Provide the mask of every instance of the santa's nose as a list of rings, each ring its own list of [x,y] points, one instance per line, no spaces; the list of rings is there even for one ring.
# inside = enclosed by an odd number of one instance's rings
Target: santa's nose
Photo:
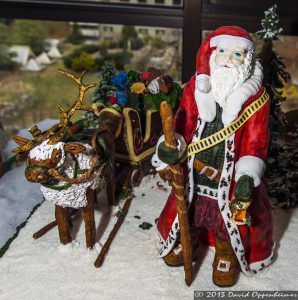
[[[232,54],[228,53],[227,54],[223,56],[223,61],[227,63],[232,61]]]

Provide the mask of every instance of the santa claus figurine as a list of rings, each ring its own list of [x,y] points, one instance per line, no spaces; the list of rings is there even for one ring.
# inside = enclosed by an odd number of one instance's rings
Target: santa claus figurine
[[[152,163],[158,171],[165,173],[169,166],[182,161],[185,180],[186,197],[189,207],[189,220],[191,228],[193,254],[204,239],[210,245],[215,246],[215,254],[212,277],[215,285],[222,286],[231,286],[236,283],[240,271],[249,276],[255,275],[266,268],[273,260],[272,223],[271,207],[261,179],[265,169],[265,161],[268,144],[269,97],[262,85],[262,67],[255,57],[255,46],[249,33],[238,26],[223,26],[212,32],[202,44],[197,54],[196,73],[185,86],[180,105],[174,120],[175,135],[178,145],[176,149],[169,148],[165,145],[163,136],[158,143],[157,152],[152,159]],[[175,197],[172,191],[157,223],[158,232],[163,245],[160,255],[169,266],[180,266],[184,263],[179,240],[179,225]]]

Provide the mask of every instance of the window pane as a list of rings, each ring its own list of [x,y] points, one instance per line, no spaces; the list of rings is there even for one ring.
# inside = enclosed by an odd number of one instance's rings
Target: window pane
[[[68,109],[74,101],[78,91],[77,86],[69,79],[57,72],[57,68],[68,69],[78,74],[85,68],[88,72],[85,78],[86,83],[98,82],[98,71],[106,60],[113,60],[118,70],[125,70],[146,71],[149,66],[161,69],[162,73],[171,75],[176,81],[181,79],[181,45],[182,33],[180,29],[114,25],[110,24],[61,22],[21,20],[9,20],[0,24],[0,80],[1,91],[0,98],[0,118],[5,134],[6,140],[15,134],[22,128],[28,128],[35,123],[48,118],[58,119],[59,115],[56,103]],[[85,97],[91,100],[93,90]],[[78,113],[73,120],[80,117],[83,113]]]

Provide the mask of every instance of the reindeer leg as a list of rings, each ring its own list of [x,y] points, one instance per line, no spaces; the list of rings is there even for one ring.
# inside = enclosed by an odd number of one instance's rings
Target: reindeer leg
[[[94,215],[94,195],[96,192],[96,190],[93,190],[89,188],[86,193],[87,193],[87,206],[82,208],[82,214],[85,224],[85,228],[86,244],[87,248],[93,248],[93,247],[95,243],[96,231]]]
[[[60,241],[62,244],[66,244],[71,242],[72,238],[71,237],[69,224],[68,215],[68,209],[57,205],[55,205],[55,217],[57,222],[59,234]]]

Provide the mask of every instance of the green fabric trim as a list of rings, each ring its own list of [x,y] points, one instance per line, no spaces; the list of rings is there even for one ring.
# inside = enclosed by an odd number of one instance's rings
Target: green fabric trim
[[[73,184],[71,183],[66,183],[64,184],[59,186],[59,185],[44,184],[40,184],[46,187],[51,189],[60,191],[63,190],[67,189]],[[76,158],[72,153],[71,155],[73,159],[73,170],[72,179],[75,178],[77,178],[78,172],[78,163]],[[65,162],[64,162],[62,166],[59,168],[61,169]]]
[[[207,165],[212,167],[216,169],[222,169],[224,163],[225,147],[225,143],[224,141],[195,155],[195,157]],[[215,133],[222,129],[224,126],[221,119],[222,113],[222,108],[216,103],[216,115],[215,119],[211,122],[207,122],[203,131],[201,138],[202,139]],[[195,175],[195,179],[197,183],[204,186],[208,186],[209,188],[216,189],[218,188],[218,183],[211,181],[208,177],[204,175],[200,175],[196,169],[194,173]]]

